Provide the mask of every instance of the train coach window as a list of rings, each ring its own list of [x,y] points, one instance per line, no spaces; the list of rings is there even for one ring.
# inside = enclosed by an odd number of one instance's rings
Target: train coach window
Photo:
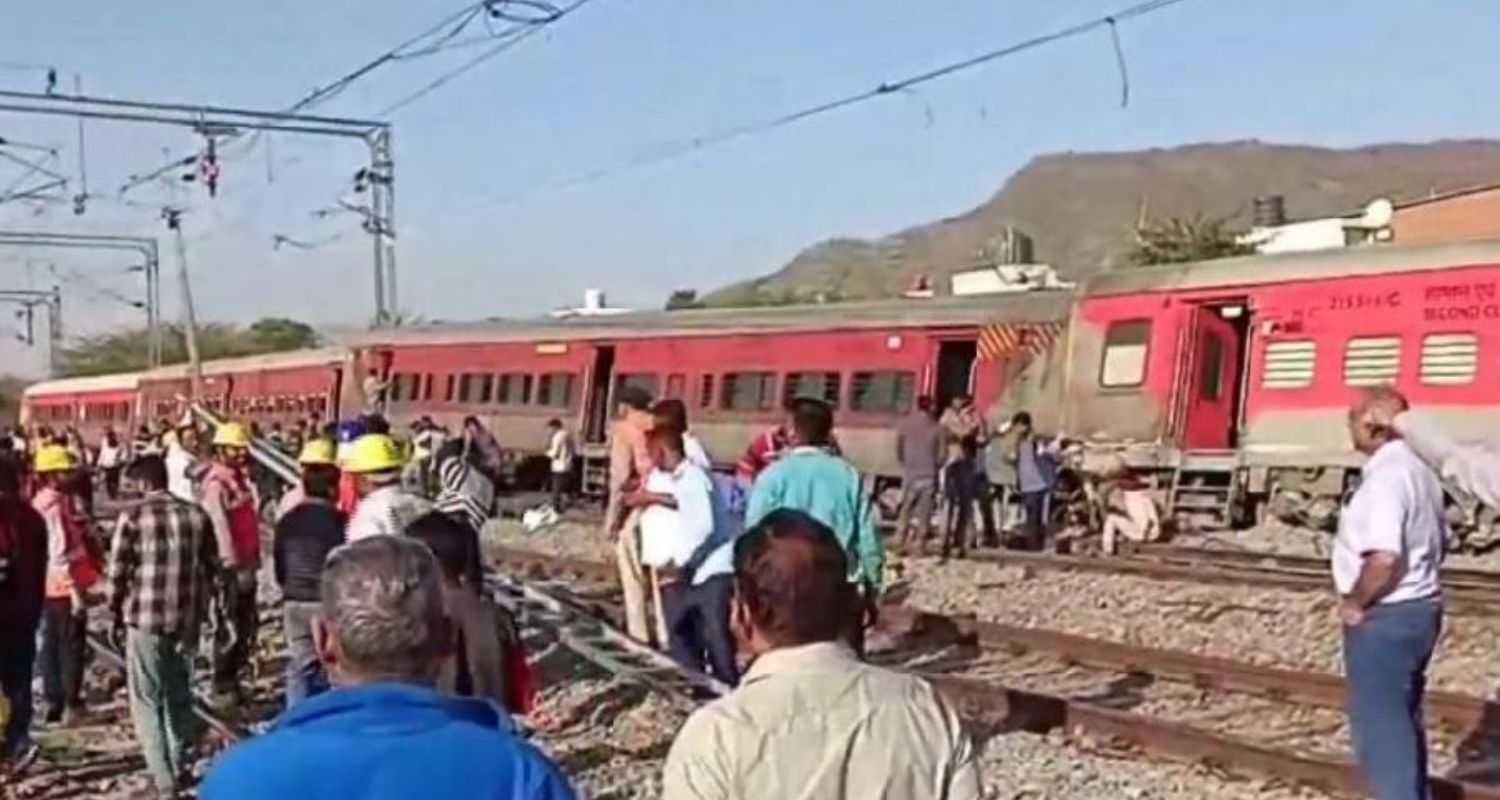
[[[713,404],[714,390],[714,382],[715,376],[712,374],[703,374],[700,379],[698,400],[700,408],[711,408]]]
[[[908,413],[912,406],[915,388],[915,375],[910,372],[890,371],[854,372],[850,381],[850,410],[857,412],[903,414]]]
[[[1143,319],[1113,322],[1106,331],[1099,381],[1100,386],[1106,388],[1122,388],[1137,387],[1143,384],[1146,374],[1151,326],[1151,321]]]
[[[462,404],[478,402],[478,385],[480,376],[473,374],[463,374],[459,379],[457,401]]]
[[[1359,337],[1350,339],[1346,345],[1343,368],[1345,384],[1352,387],[1363,387],[1394,384],[1399,372],[1401,341],[1397,336]]]
[[[783,391],[784,404],[800,398],[810,398],[822,400],[837,410],[840,399],[840,372],[794,372],[787,374]]]
[[[1272,341],[1266,345],[1261,387],[1268,389],[1294,389],[1307,387],[1312,384],[1316,363],[1316,343],[1311,340]]]
[[[661,384],[659,375],[652,373],[623,373],[616,378],[615,390],[618,396],[619,391],[627,387],[636,387],[643,390],[654,400],[661,396],[660,392]]]
[[[498,388],[496,394],[496,402],[503,405],[523,405],[531,402],[533,382],[533,376],[528,373],[507,373],[499,376]]]
[[[405,394],[413,376],[406,373],[393,373],[390,377],[390,385],[387,390],[387,395],[392,403],[399,403],[403,402],[405,398]]]
[[[681,400],[685,398],[686,388],[685,389],[686,376],[682,374],[679,373],[675,374],[669,374],[667,378],[664,398],[669,399],[676,399]]]
[[[742,372],[723,375],[720,407],[725,410],[738,411],[752,411],[769,410],[774,407],[774,397],[775,373],[769,372]]]
[[[445,402],[449,403],[454,402],[456,395],[457,379],[456,375],[448,374],[446,380],[446,385],[444,397]]]
[[[573,404],[576,377],[571,373],[549,373],[539,376],[536,386],[535,405],[556,408],[570,408]]]
[[[432,399],[433,391],[433,375],[429,373],[423,376],[422,385],[422,400],[429,401]],[[413,399],[415,399],[415,389],[414,391]]]
[[[1465,385],[1474,381],[1477,368],[1478,356],[1477,338],[1474,334],[1456,333],[1426,335],[1423,339],[1420,366],[1420,380],[1425,385]]]

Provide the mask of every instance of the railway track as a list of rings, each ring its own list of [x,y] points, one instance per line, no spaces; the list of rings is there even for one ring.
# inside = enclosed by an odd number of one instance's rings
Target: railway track
[[[1205,563],[1229,567],[1272,570],[1293,573],[1327,574],[1329,559],[1316,557],[1223,548],[1195,547],[1153,543],[1133,545],[1131,556],[1169,563]],[[1463,589],[1489,589],[1500,592],[1500,571],[1468,568],[1445,567],[1442,571],[1444,586]]]
[[[1267,776],[1341,795],[1358,795],[1362,788],[1353,764],[1339,754],[1297,752],[1237,735],[1224,735],[1198,722],[1187,722],[1108,707],[1107,702],[1005,685],[990,677],[975,678],[935,670],[931,664],[914,670],[952,695],[972,721],[990,730],[1065,730],[1122,745],[1168,760],[1207,764],[1230,772]],[[1341,715],[1345,682],[1337,675],[1270,668],[1177,651],[1161,650],[1099,640],[1053,631],[1018,627],[921,611],[897,605],[882,608],[883,626],[906,640],[931,648],[971,645],[987,651],[1013,654],[1042,653],[1061,664],[1126,675],[1144,675],[1211,693],[1248,696],[1274,703],[1323,709],[1324,717]],[[513,570],[569,578],[582,586],[604,587],[614,585],[615,566],[607,563],[505,547],[490,552]],[[1456,729],[1475,728],[1500,713],[1500,707],[1481,698],[1447,692],[1428,692],[1427,708],[1432,718]],[[1434,775],[1434,798],[1500,798],[1500,788]],[[1287,737],[1315,741],[1325,730],[1297,731]],[[594,602],[595,610],[606,615],[618,614],[610,602]],[[1463,774],[1480,774],[1472,768]]]
[[[1266,558],[1247,553],[1223,557],[1225,551],[1160,547],[1133,554],[1106,557],[1011,551],[970,553],[968,558],[977,561],[1050,570],[1138,576],[1152,579],[1217,585],[1269,587],[1303,591],[1330,591],[1331,582],[1326,561],[1285,556]],[[1443,579],[1446,609],[1454,614],[1478,614],[1493,613],[1500,608],[1500,573],[1480,570],[1445,570]]]

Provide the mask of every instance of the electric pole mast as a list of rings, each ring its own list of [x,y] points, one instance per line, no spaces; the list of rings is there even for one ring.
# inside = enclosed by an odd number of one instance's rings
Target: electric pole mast
[[[178,276],[183,304],[184,324],[184,335],[189,364],[190,384],[190,400],[196,402],[203,397],[203,374],[196,333],[196,317],[189,277],[186,248],[181,228],[181,210],[169,207],[162,210],[168,229],[173,232],[178,263]]]

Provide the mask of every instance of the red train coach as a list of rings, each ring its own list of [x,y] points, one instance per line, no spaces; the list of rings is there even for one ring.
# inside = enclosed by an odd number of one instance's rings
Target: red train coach
[[[837,409],[840,440],[857,465],[880,476],[894,476],[893,420],[909,412],[917,394],[932,394],[941,402],[961,393],[972,393],[984,409],[1034,383],[1018,358],[979,363],[980,330],[995,325],[1060,329],[1073,299],[1069,292],[1033,292],[1025,294],[818,306],[635,313],[533,322],[434,327],[374,333],[359,342],[390,370],[390,415],[399,425],[425,413],[454,427],[467,414],[486,420],[506,448],[533,454],[545,447],[547,419],[563,418],[589,446],[603,443],[615,391],[625,385],[639,385],[658,397],[677,397],[687,402],[694,429],[719,462],[733,462],[754,434],[778,422],[783,400],[798,396],[819,396]]]
[[[315,413],[328,420],[337,417],[347,390],[346,377],[351,371],[352,358],[346,347],[329,347],[317,349],[259,355],[209,361],[203,364],[205,404],[215,411],[262,424],[285,423]],[[141,413],[153,421],[181,419],[186,409],[180,399],[189,395],[190,381],[187,365],[175,365],[143,373],[140,379]]]
[[[1163,476],[1169,506],[1181,515],[1220,525],[1247,518],[1280,493],[1303,510],[1331,516],[1361,459],[1349,445],[1344,413],[1359,389],[1392,384],[1460,436],[1494,433],[1500,418],[1500,242],[1472,242],[1426,247],[1360,247],[1315,253],[1241,258],[1159,268],[1111,271],[1089,281],[1074,311],[1063,426],[1087,439],[1119,445],[1130,463]]]
[[[19,420],[25,426],[46,426],[56,431],[71,427],[76,428],[89,441],[96,441],[106,429],[113,429],[125,434],[133,423],[138,412],[138,388],[142,373],[126,373],[48,381],[29,386],[23,394]]]
[[[350,373],[351,353],[344,347],[329,348],[208,361],[203,366],[206,405],[245,420],[267,424],[290,421],[317,412],[327,419],[336,416],[347,394],[344,376]],[[141,423],[177,422],[186,411],[181,399],[189,393],[188,366],[175,365],[145,372],[44,381],[29,387],[23,395],[22,424],[77,428],[89,443],[94,444],[108,427],[128,436]]]

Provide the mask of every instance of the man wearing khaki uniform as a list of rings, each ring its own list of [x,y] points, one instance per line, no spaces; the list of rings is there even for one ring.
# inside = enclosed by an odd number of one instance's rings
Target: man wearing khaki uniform
[[[638,512],[625,507],[624,497],[640,485],[653,468],[645,437],[652,427],[653,418],[649,411],[651,397],[641,388],[626,386],[617,391],[620,415],[611,432],[609,446],[608,498],[604,523],[606,537],[616,537],[616,552],[626,616],[626,630],[631,637],[644,642],[650,641],[652,628],[647,613],[646,595],[647,587],[645,570],[642,564]]]

